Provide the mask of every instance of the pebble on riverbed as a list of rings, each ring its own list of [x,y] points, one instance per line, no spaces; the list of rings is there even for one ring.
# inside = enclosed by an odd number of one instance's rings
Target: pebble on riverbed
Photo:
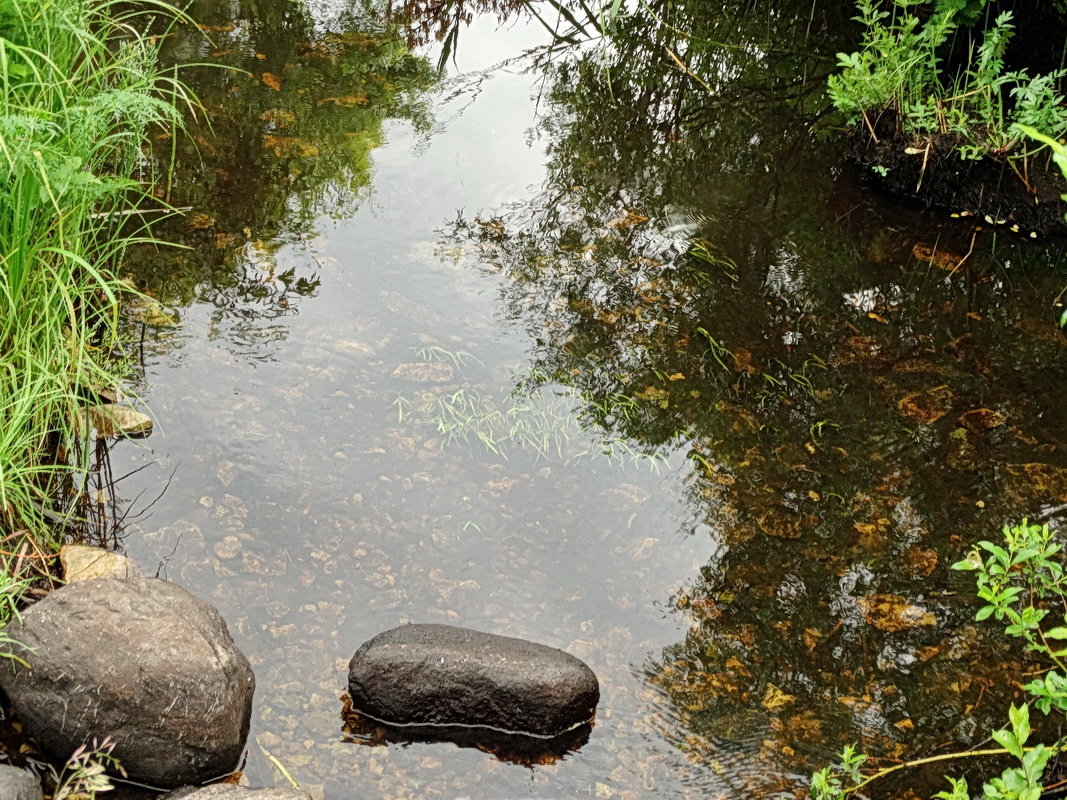
[[[311,795],[301,790],[290,788],[251,789],[231,784],[218,784],[213,786],[201,787],[190,787],[178,790],[166,796],[163,800],[310,800]]]

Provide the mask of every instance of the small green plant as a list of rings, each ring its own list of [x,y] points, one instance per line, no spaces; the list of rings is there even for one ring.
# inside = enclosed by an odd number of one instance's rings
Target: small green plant
[[[942,762],[959,760],[967,758],[1012,755],[1019,761],[1019,766],[1006,769],[998,776],[985,783],[980,796],[982,800],[1038,800],[1043,790],[1041,779],[1045,768],[1052,757],[1063,750],[1063,740],[1053,745],[1026,746],[1030,734],[1029,707],[1025,705],[1009,707],[1009,727],[995,731],[991,735],[1002,747],[950,753],[906,762],[864,774],[861,769],[868,756],[857,752],[854,746],[847,746],[842,750],[840,763],[813,774],[808,796],[814,800],[842,800],[854,796],[870,785],[900,771]],[[935,800],[971,800],[966,779],[946,776],[951,788],[932,795]]]
[[[867,755],[857,752],[855,745],[848,745],[841,751],[839,763],[822,769],[812,776],[810,796],[819,800],[837,800],[844,797],[864,780],[860,770],[867,759]]]
[[[517,390],[501,402],[475,389],[461,388],[454,391],[423,397],[417,408],[411,400],[400,396],[394,403],[400,421],[411,415],[430,427],[441,437],[441,445],[479,444],[488,452],[505,459],[517,451],[531,452],[540,458],[553,457],[574,461],[602,456],[614,461],[645,463],[656,472],[664,461],[663,455],[636,450],[625,438],[606,438],[598,450],[576,450],[570,446],[582,427],[576,411],[576,392],[550,393]],[[609,415],[615,413],[624,416],[632,412],[633,398],[623,397],[609,406],[597,409]]]
[[[1063,175],[1067,178],[1067,146],[1056,138],[1049,135],[1040,128],[1017,122],[1016,128],[1019,132],[1047,146],[1051,153],[1053,161],[1058,167]]]
[[[979,598],[985,602],[976,613],[976,620],[994,619],[1005,624],[1004,632],[1025,642],[1028,650],[1050,661],[1053,667],[1025,686],[1036,708],[1045,714],[1067,711],[1067,619],[1063,614],[1067,604],[1067,579],[1062,562],[1062,548],[1047,525],[1030,524],[1025,518],[1021,523],[1003,528],[1003,543],[979,542],[965,559],[953,565],[953,569],[974,572]],[[815,800],[842,800],[895,772],[923,765],[966,758],[1010,755],[1018,762],[983,784],[980,800],[1038,800],[1044,791],[1043,774],[1052,758],[1067,749],[1067,737],[1050,744],[1028,744],[1031,735],[1030,706],[1023,704],[1008,708],[1008,726],[989,734],[1000,747],[946,754],[910,761],[864,775],[861,769],[867,758],[850,746],[842,752],[840,763],[813,774],[809,796]],[[932,796],[938,800],[971,800],[966,779],[948,777],[950,788]]]
[[[19,617],[18,604],[21,597],[31,581],[27,578],[16,575],[9,561],[0,565],[0,659],[7,659],[26,667],[30,666],[15,651],[16,646],[24,650],[24,646],[12,639],[7,632],[8,623]]]
[[[440,346],[427,346],[413,350],[419,359],[428,363],[437,362],[449,363],[458,368],[466,366],[472,362],[484,367],[484,363],[470,352],[463,350],[452,351]]]
[[[951,39],[961,34],[961,24],[973,21],[972,9],[952,0],[939,0],[925,19],[916,11],[924,0],[893,0],[887,5],[877,0],[857,0],[858,20],[864,27],[863,43],[859,51],[838,54],[840,72],[828,78],[830,100],[852,123],[864,125],[872,138],[879,139],[879,122],[887,113],[911,143],[906,152],[927,157],[934,137],[948,136],[962,159],[990,157],[1008,161],[1023,160],[1024,168],[1015,172],[1026,182],[1026,161],[1046,145],[1025,139],[1018,126],[1033,127],[1054,138],[1067,133],[1067,107],[1057,85],[1067,74],[1063,69],[1032,77],[1026,70],[1008,70],[1003,56],[1014,31],[1012,12],[1005,11],[994,17],[972,50],[965,66],[950,75],[942,60]]]
[[[100,794],[112,791],[114,787],[108,776],[108,771],[116,772],[126,778],[126,772],[117,758],[113,756],[114,744],[109,736],[101,742],[94,739],[92,745],[82,745],[71,756],[60,773],[55,776],[56,788],[53,794],[53,800],[94,800]]]
[[[979,597],[986,602],[975,617],[979,620],[990,618],[1006,623],[1005,632],[1026,642],[1028,649],[1051,661],[1054,667],[1024,687],[1034,696],[1036,708],[1047,714],[1052,710],[1067,711],[1067,646],[1067,620],[1061,613],[1057,624],[1049,625],[1050,603],[1067,597],[1067,581],[1063,566],[1056,557],[1062,552],[1062,545],[1055,541],[1048,525],[1031,525],[1024,519],[1020,525],[1004,527],[1004,546],[984,541],[977,544],[969,558],[954,565],[955,569],[975,571]]]

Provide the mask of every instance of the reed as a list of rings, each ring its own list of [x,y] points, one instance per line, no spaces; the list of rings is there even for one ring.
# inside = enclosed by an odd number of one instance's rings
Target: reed
[[[0,0],[0,524],[9,573],[44,558],[57,543],[56,516],[70,516],[71,507],[56,507],[56,498],[87,465],[86,429],[76,421],[94,387],[114,387],[124,377],[118,307],[127,287],[115,276],[127,247],[148,237],[137,220],[154,178],[147,148],[152,129],[180,127],[183,107],[192,100],[174,74],[161,71],[156,64],[160,37],[151,33],[183,20],[183,13],[159,0],[120,3],[115,0]]]

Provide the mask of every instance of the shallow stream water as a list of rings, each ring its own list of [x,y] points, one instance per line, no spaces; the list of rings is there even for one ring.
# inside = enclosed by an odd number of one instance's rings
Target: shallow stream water
[[[1021,671],[1019,651],[974,619],[968,580],[947,570],[975,542],[1025,514],[1057,521],[1067,500],[1064,338],[1057,326],[1062,246],[973,228],[946,215],[900,209],[868,192],[840,159],[819,87],[851,31],[808,4],[670,5],[664,24],[624,19],[611,45],[588,23],[565,43],[520,9],[450,5],[386,9],[265,0],[195,4],[204,31],[175,35],[171,58],[232,66],[187,72],[207,111],[174,146],[178,169],[170,200],[189,211],[159,230],[189,249],[138,251],[127,269],[160,303],[129,311],[144,376],[139,388],[158,422],[151,439],[115,446],[110,464],[123,500],[120,545],[138,561],[218,605],[259,681],[245,775],[254,786],[285,783],[275,761],[320,797],[790,797],[848,741],[891,759],[976,740],[1001,717]],[[447,743],[387,744],[345,734],[340,716],[348,658],[365,639],[405,621],[446,622],[556,645],[586,660],[600,677],[603,697],[589,742],[556,762],[525,766]],[[533,6],[558,32],[572,26],[547,4]]]

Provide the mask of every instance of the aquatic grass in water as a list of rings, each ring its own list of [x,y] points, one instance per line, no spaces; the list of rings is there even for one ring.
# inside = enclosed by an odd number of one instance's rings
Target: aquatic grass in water
[[[172,23],[185,18],[178,10],[158,0],[129,4],[105,0],[0,0],[0,207],[5,211],[0,217],[0,522],[9,532],[24,531],[40,556],[54,537],[43,512],[79,466],[79,453],[89,456],[76,421],[87,391],[116,385],[124,373],[119,359],[118,302],[129,289],[113,274],[130,243],[146,240],[136,223],[138,205],[147,198],[144,151],[151,128],[180,126],[179,107],[190,100],[180,82],[156,68],[158,41],[146,29],[161,18]]]
[[[639,412],[640,404],[629,396],[617,395],[599,403],[571,389],[548,391],[540,386],[542,380],[521,381],[502,402],[476,389],[464,388],[432,394],[413,400],[401,395],[394,402],[400,422],[412,416],[441,436],[442,447],[458,444],[480,445],[488,452],[505,459],[518,450],[532,453],[538,458],[558,458],[573,462],[585,459],[605,458],[615,463],[647,464],[656,473],[667,461],[667,455],[658,451],[650,452],[634,447],[627,438],[607,436],[601,441],[599,449],[576,449],[575,444],[583,431],[594,428],[583,417],[592,403],[599,418],[628,417]],[[426,362],[439,361],[459,366],[482,362],[466,351],[451,352],[439,346],[415,351],[419,358]],[[677,439],[684,440],[688,435],[680,430]]]

